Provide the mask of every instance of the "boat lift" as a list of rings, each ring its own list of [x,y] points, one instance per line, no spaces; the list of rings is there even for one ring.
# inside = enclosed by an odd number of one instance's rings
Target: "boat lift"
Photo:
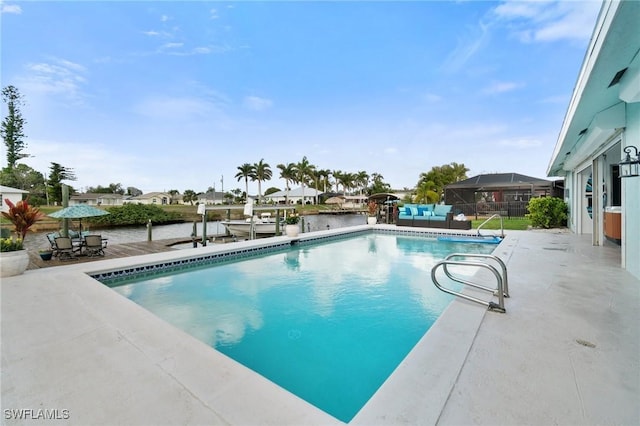
[[[276,235],[280,235],[280,211],[283,211],[283,218],[286,218],[287,211],[292,210],[296,211],[296,206],[268,205],[257,206],[252,203],[248,203],[243,205],[225,205],[207,206],[204,204],[199,204],[198,207],[197,214],[202,215],[202,224],[203,228],[202,245],[205,246],[207,241],[206,222],[207,212],[212,211],[226,211],[226,217],[229,221],[231,217],[231,210],[243,210],[247,216],[251,216],[251,224],[253,224],[253,212],[258,211],[275,211],[276,229]],[[251,232],[251,239],[255,238],[254,232]]]

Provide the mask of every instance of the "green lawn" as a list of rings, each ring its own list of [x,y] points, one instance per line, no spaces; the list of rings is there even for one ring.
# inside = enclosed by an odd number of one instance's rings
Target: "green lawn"
[[[528,218],[515,218],[507,219],[503,218],[503,225],[505,230],[527,230],[531,223]],[[481,229],[496,230],[500,230],[500,221],[497,217],[484,225]],[[487,219],[478,219],[476,220],[472,220],[472,228],[476,229]]]

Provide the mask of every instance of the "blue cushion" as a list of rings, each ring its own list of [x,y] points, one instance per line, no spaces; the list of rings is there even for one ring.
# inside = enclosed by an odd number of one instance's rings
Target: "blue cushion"
[[[445,216],[451,211],[452,207],[452,205],[436,205],[434,211],[434,215],[437,216]]]
[[[411,208],[409,207],[405,207],[405,212],[404,214],[408,216],[411,216],[412,215]]]
[[[417,216],[419,215],[418,212],[418,208],[416,207],[411,207],[410,210],[411,208],[411,213],[413,216]]]

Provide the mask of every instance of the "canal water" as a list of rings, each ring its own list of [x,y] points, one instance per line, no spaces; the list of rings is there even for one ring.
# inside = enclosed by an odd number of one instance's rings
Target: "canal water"
[[[343,215],[310,215],[304,216],[304,232],[324,230],[365,224],[367,219],[366,215],[354,214],[345,214]],[[99,229],[94,232],[101,234],[104,238],[108,238],[109,244],[120,244],[147,241],[148,231],[146,226],[137,226],[135,227],[121,227],[109,229]],[[152,226],[152,239],[157,240],[177,238],[190,238],[193,231],[193,222],[166,225]],[[25,242],[25,248],[33,250],[48,248],[49,244],[46,234],[50,232],[32,232],[27,235]],[[207,235],[220,235],[225,234],[225,227],[218,221],[209,221],[207,225]],[[196,226],[198,236],[202,237],[202,223],[198,222]],[[77,222],[70,226],[71,229]]]

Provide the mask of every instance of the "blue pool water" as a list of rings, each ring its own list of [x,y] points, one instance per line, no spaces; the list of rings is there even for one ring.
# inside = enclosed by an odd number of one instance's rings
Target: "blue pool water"
[[[351,420],[425,333],[450,302],[451,296],[438,291],[430,281],[430,269],[437,261],[454,252],[490,253],[494,247],[484,244],[456,243],[406,236],[372,233],[316,245],[295,247],[238,261],[229,261],[213,266],[119,282],[114,289],[164,319],[344,422]]]

